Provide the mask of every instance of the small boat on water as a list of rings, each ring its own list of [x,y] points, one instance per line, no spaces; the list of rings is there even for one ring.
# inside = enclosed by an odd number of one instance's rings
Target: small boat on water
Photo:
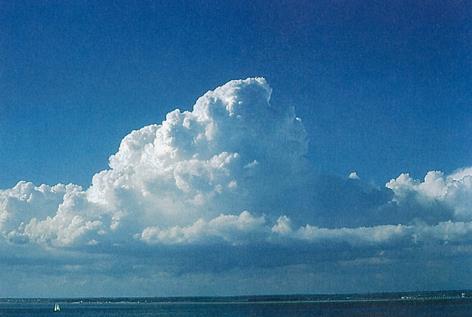
[[[59,304],[55,303],[57,304],[54,304],[53,312],[60,312],[61,310]]]

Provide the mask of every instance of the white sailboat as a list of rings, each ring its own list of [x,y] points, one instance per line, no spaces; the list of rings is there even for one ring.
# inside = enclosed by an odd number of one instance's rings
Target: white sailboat
[[[53,311],[56,312],[60,312],[61,309],[60,308],[59,304],[55,303],[57,304],[54,304],[54,308]]]

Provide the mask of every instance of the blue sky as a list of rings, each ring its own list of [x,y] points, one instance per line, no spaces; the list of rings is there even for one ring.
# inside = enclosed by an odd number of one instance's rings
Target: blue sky
[[[162,120],[165,113],[175,108],[189,109],[199,95],[229,80],[257,76],[266,76],[274,90],[273,103],[295,106],[299,116],[303,118],[311,141],[310,154],[321,170],[342,175],[354,169],[367,178],[377,182],[393,177],[400,171],[407,170],[419,177],[431,169],[452,170],[467,164],[470,157],[470,86],[471,76],[470,5],[466,2],[400,2],[369,1],[362,3],[320,1],[274,2],[261,1],[232,3],[204,2],[110,2],[92,3],[77,1],[56,3],[15,1],[2,3],[2,82],[0,93],[2,108],[0,148],[1,187],[13,186],[20,178],[40,183],[71,182],[88,185],[92,174],[105,167],[108,156],[116,150],[121,138],[131,130]]]
[[[60,295],[75,296],[86,290],[93,295],[175,295],[267,293],[364,291],[469,287],[472,275],[460,268],[472,257],[462,251],[470,242],[472,155],[471,95],[472,7],[468,1],[237,1],[148,1],[88,2],[4,1],[0,3],[0,189],[0,254],[8,254],[0,266],[25,282],[13,289],[0,285],[0,296],[40,296]],[[45,283],[52,263],[60,281],[69,281],[66,289],[58,282]],[[199,96],[222,86],[201,102],[200,110],[192,107]],[[279,274],[293,280],[285,289],[275,283]],[[412,242],[418,255],[407,262]],[[374,277],[371,285],[361,282],[363,274]],[[240,100],[243,107],[232,109],[231,99]],[[250,77],[265,77],[241,82],[224,83]],[[210,251],[217,255],[211,261],[202,256]],[[203,263],[199,270],[190,269],[189,263]],[[439,253],[451,254],[449,260],[440,259]],[[97,270],[87,269],[90,263],[99,263]],[[130,131],[149,126],[126,138]],[[354,170],[361,179],[347,177]],[[439,267],[444,273],[433,282]],[[116,261],[127,265],[116,271]],[[235,283],[229,290],[224,287],[229,280]],[[264,256],[275,259],[273,263],[265,263]],[[452,278],[449,270],[462,272]],[[241,116],[241,121],[231,121],[234,115]],[[171,112],[177,108],[191,112]]]

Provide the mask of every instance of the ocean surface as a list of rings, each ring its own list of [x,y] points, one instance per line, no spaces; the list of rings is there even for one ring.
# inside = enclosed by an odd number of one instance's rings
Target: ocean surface
[[[432,316],[443,317],[448,316],[467,317],[472,316],[472,298],[461,296],[437,296],[432,297],[403,295],[399,297],[378,297],[374,296],[365,298],[354,297],[315,297],[280,297],[274,298],[266,297],[210,298],[146,298],[118,299],[114,298],[86,299],[0,299],[0,317],[7,317],[36,317],[49,316],[112,317],[116,316],[127,317],[140,316],[201,317],[219,316],[228,317],[321,317],[329,316],[338,317],[367,317],[371,316],[380,317],[421,317]],[[54,303],[60,304],[61,312],[53,312]]]

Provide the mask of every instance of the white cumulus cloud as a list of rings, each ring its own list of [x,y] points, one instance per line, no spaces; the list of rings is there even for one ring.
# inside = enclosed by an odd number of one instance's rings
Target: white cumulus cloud
[[[416,180],[411,178],[409,174],[402,174],[395,179],[393,179],[386,184],[387,187],[394,191],[396,201],[400,204],[412,199],[426,206],[432,203],[437,202],[442,203],[453,210],[455,219],[464,220],[472,220],[472,167],[457,170],[449,175],[444,175],[444,173],[439,171],[431,171],[427,173],[423,180]]]
[[[145,228],[139,238],[148,243],[153,244],[180,244],[208,242],[222,240],[234,244],[239,244],[245,242],[250,242],[248,238],[253,238],[258,234],[262,234],[265,230],[265,226],[266,221],[264,216],[256,217],[247,211],[243,211],[240,215],[220,215],[208,221],[201,219],[186,227],[176,226],[169,228],[161,229],[155,226]]]
[[[118,151],[109,158],[109,168],[93,175],[91,187],[84,189],[74,184],[49,186],[20,182],[14,187],[0,192],[0,243],[25,244],[30,243],[50,248],[81,248],[105,246],[123,246],[139,243],[145,248],[155,246],[228,244],[235,246],[257,244],[276,245],[280,243],[313,244],[326,242],[356,246],[367,246],[397,243],[415,244],[426,241],[470,241],[472,214],[472,168],[465,168],[448,175],[438,171],[429,171],[422,181],[412,179],[408,174],[402,174],[379,189],[363,183],[354,171],[349,176],[354,182],[334,177],[318,177],[306,158],[308,145],[304,126],[292,108],[276,107],[270,104],[271,89],[263,77],[230,82],[201,96],[190,111],[173,110],[160,124],[153,124],[132,132],[123,138]]]
[[[122,140],[118,152],[110,157],[109,168],[94,175],[91,187],[85,190],[76,185],[36,186],[21,181],[15,188],[0,191],[0,232],[14,240],[23,239],[54,246],[71,246],[75,244],[92,243],[113,240],[120,242],[132,239],[137,233],[146,236],[159,228],[160,236],[172,236],[171,231],[181,227],[182,237],[196,229],[188,226],[197,221],[208,222],[207,228],[213,228],[222,219],[228,221],[233,218],[221,218],[220,214],[237,217],[228,213],[241,209],[238,219],[247,215],[243,210],[255,210],[262,204],[269,205],[276,200],[273,196],[283,194],[290,185],[289,179],[296,183],[307,171],[304,156],[307,150],[306,134],[300,119],[295,116],[293,109],[274,108],[270,103],[271,89],[263,78],[232,81],[199,98],[191,111],[176,110],[169,113],[161,124],[151,125],[130,133]],[[256,210],[261,216],[265,210]]]
[[[350,179],[357,180],[361,179],[360,178],[357,173],[358,172],[354,171],[352,172],[348,175],[349,180]]]

